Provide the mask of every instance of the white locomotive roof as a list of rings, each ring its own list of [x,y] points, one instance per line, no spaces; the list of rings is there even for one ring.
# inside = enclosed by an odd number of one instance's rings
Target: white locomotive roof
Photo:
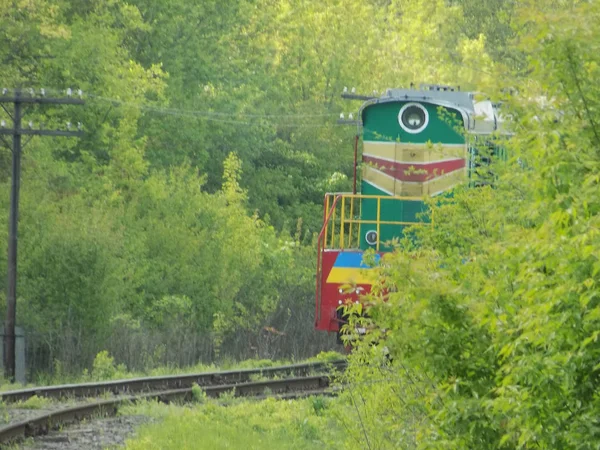
[[[402,101],[424,102],[456,109],[462,114],[468,132],[474,134],[490,134],[495,132],[506,133],[504,122],[499,113],[498,106],[487,100],[476,102],[474,93],[458,91],[448,87],[431,86],[427,89],[389,89],[380,97],[374,98],[368,101],[361,107],[361,111],[366,107],[375,104]]]
[[[388,89],[383,96],[377,99],[377,103],[389,101],[423,101],[431,103],[439,104],[440,102],[452,104],[456,107],[470,112],[474,112],[473,99],[473,94],[466,92],[445,90],[425,90],[403,89]]]

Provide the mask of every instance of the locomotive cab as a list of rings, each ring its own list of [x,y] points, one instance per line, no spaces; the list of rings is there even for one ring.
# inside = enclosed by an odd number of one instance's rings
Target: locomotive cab
[[[472,93],[457,91],[449,87],[423,86],[418,89],[389,89],[383,96],[369,99],[361,106],[359,116],[362,127],[362,145],[360,193],[326,193],[324,201],[323,223],[318,242],[316,285],[316,310],[315,325],[317,329],[338,333],[344,320],[339,307],[349,302],[359,302],[362,295],[369,292],[374,281],[374,268],[385,253],[392,250],[390,243],[394,238],[403,238],[406,228],[414,226],[434,226],[427,213],[426,197],[443,195],[459,184],[469,180],[471,171],[483,164],[481,156],[476,163],[475,135],[480,141],[502,130],[502,121],[491,102],[475,103]],[[362,257],[367,249],[375,250],[375,258],[368,262]]]

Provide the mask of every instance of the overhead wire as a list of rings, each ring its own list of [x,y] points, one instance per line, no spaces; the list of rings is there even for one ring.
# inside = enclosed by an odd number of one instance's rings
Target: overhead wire
[[[86,94],[87,97],[110,103],[135,107],[145,111],[175,116],[186,117],[191,117],[221,123],[252,126],[267,124],[274,124],[278,126],[291,127],[324,127],[338,124],[333,122],[303,123],[287,123],[279,121],[274,121],[271,119],[296,119],[337,117],[338,113],[298,114],[271,114],[239,113],[233,113],[204,110],[195,110],[163,107],[131,102],[113,98],[92,94]],[[257,119],[263,119],[263,121],[236,120],[236,118]]]
[[[183,109],[136,102],[80,91],[83,97],[115,105],[137,108],[145,112],[181,117],[195,118],[212,122],[236,125],[251,126],[274,125],[280,127],[301,128],[323,128],[340,124],[326,119],[337,117],[339,113],[299,113],[267,114],[236,112],[228,112],[205,110]],[[68,91],[64,89],[44,88],[44,95],[65,95]],[[317,122],[289,122],[297,119],[322,119]],[[69,95],[75,95],[79,90],[70,90]],[[34,95],[40,95],[40,90],[37,90]]]

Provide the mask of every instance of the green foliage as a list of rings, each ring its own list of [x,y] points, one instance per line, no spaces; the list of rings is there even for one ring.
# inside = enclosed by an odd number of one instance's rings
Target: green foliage
[[[92,368],[91,377],[94,380],[107,380],[124,377],[127,369],[122,365],[116,365],[113,357],[109,355],[108,351],[105,350],[98,353],[94,359]]]
[[[314,357],[310,359],[311,361],[326,362],[330,362],[339,361],[340,359],[344,359],[346,355],[344,355],[337,351],[323,351],[319,353]]]
[[[310,398],[314,412],[317,416],[321,415],[326,410],[328,406],[327,402],[324,397],[316,396]]]
[[[16,403],[16,407],[22,409],[43,409],[48,407],[52,403],[50,399],[43,397],[38,397],[36,394],[25,401]]]
[[[395,252],[384,259],[381,281],[370,299],[369,335],[358,343],[346,378],[352,383],[341,398],[339,421],[350,429],[346,448],[557,448],[596,449],[600,438],[594,418],[600,410],[596,388],[598,380],[598,251],[598,176],[600,91],[596,84],[599,63],[596,45],[600,36],[594,24],[600,17],[600,5],[591,2],[553,3],[532,2],[518,12],[517,48],[528,60],[529,79],[523,80],[513,73],[506,77],[518,87],[518,95],[503,98],[512,118],[514,134],[506,144],[511,159],[497,162],[492,168],[497,175],[493,187],[456,190],[452,198],[431,200],[436,227],[415,229],[421,247],[402,241]],[[388,350],[392,361],[385,359]]]
[[[108,373],[124,361],[132,371],[193,364],[200,359],[302,357],[332,345],[312,332],[315,258],[314,235],[321,227],[323,191],[351,189],[353,129],[334,124],[341,110],[350,107],[337,96],[347,84],[363,92],[422,81],[485,88],[503,77],[494,74],[512,57],[489,48],[513,36],[506,27],[518,19],[527,31],[540,20],[519,14],[510,2],[486,2],[488,9],[467,0],[345,2],[245,0],[234,2],[171,0],[114,0],[99,2],[33,0],[0,6],[1,22],[0,77],[7,87],[45,87],[49,95],[59,95],[69,85],[85,91],[86,107],[32,107],[27,118],[52,130],[72,120],[84,123],[85,137],[75,140],[34,137],[24,153],[20,216],[18,322],[28,330],[30,362],[50,372],[58,360],[62,377],[91,368],[96,354],[105,348],[117,361],[106,366]],[[461,259],[467,246],[483,246],[476,232],[464,238],[440,228],[432,247],[463,247],[454,256]],[[0,251],[6,248],[8,196],[0,198]],[[0,184],[8,192],[10,152],[0,151]],[[517,47],[519,54],[532,54],[540,41],[525,39]],[[470,209],[486,225],[490,203],[486,210]],[[570,94],[578,92],[574,79],[564,79]],[[456,224],[469,224],[461,211],[455,213]],[[575,67],[593,73],[594,66]],[[484,15],[489,10],[501,21]]]
[[[371,332],[357,344],[346,379],[350,384],[332,409],[325,399],[312,399],[293,411],[290,403],[233,404],[226,414],[208,401],[200,411],[177,411],[160,433],[148,429],[130,448],[181,447],[205,438],[208,446],[280,447],[309,448],[330,444],[333,418],[346,431],[332,439],[338,448],[596,448],[598,441],[598,247],[600,116],[598,2],[561,0],[517,2],[500,0],[270,1],[113,0],[100,2],[33,0],[0,4],[0,78],[7,87],[45,87],[52,96],[71,85],[86,91],[86,107],[30,108],[27,118],[51,129],[76,119],[86,125],[82,140],[33,139],[24,153],[20,224],[18,320],[28,331],[31,358],[61,379],[87,368],[95,379],[123,376],[122,360],[135,369],[172,371],[181,364],[216,358],[253,357],[248,366],[264,365],[287,344],[288,355],[319,348],[310,332],[314,283],[314,233],[319,231],[323,191],[350,189],[353,130],[334,126],[338,113],[346,107],[337,96],[346,84],[364,92],[418,82],[447,83],[486,92],[503,102],[515,134],[505,143],[510,159],[494,164],[494,186],[456,190],[452,198],[431,201],[436,226],[415,231],[421,246],[405,240],[383,263],[381,283],[371,297],[370,317],[356,319]],[[0,198],[0,250],[6,254],[8,195]],[[0,150],[0,184],[8,192],[10,151]]]
[[[200,386],[195,383],[194,383],[192,387],[192,395],[195,402],[199,403],[203,403],[206,401],[207,397],[206,393]]]
[[[313,407],[318,397],[299,401],[279,401],[272,399],[259,402],[241,401],[225,407],[217,406],[212,400],[195,409],[153,404],[145,404],[128,409],[128,413],[153,415],[163,418],[162,424],[143,427],[136,438],[130,439],[126,444],[126,449],[167,449],[194,448],[199,441],[207,448],[289,449],[336,448],[335,443],[338,436],[335,430],[331,430],[328,417],[322,414],[330,408],[328,399],[322,399],[321,408],[318,413]]]
[[[239,184],[242,172],[241,165],[241,161],[235,153],[230,153],[224,162],[223,181],[222,190],[227,202],[231,204],[242,204],[248,194],[241,189]]]
[[[20,389],[37,386],[44,386],[69,383],[85,383],[91,380],[98,381],[107,381],[111,380],[184,374],[193,374],[215,372],[226,370],[251,369],[265,367],[275,367],[293,364],[287,360],[252,360],[234,361],[223,359],[219,365],[213,364],[209,365],[200,363],[192,366],[181,367],[175,366],[159,366],[143,371],[135,371],[127,370],[123,364],[116,364],[114,358],[105,351],[101,351],[94,360],[92,374],[86,367],[80,374],[65,373],[61,363],[57,360],[52,374],[42,373],[32,382],[27,385],[19,385],[3,382],[0,386],[0,391]],[[264,375],[257,374],[252,380],[257,381],[267,379]]]
[[[60,362],[59,376],[67,378],[92,366],[95,355],[104,348],[133,370],[148,370],[158,366],[195,364],[199,359],[273,357],[277,343],[287,339],[290,354],[300,358],[313,351],[294,342],[292,333],[268,334],[271,323],[296,325],[301,330],[310,328],[313,264],[312,233],[319,228],[322,193],[325,188],[347,189],[351,166],[351,151],[335,157],[349,132],[334,126],[342,74],[352,74],[354,65],[338,53],[356,47],[355,40],[370,29],[344,31],[346,39],[336,42],[320,12],[334,16],[338,29],[350,11],[313,2],[304,12],[315,12],[315,27],[330,39],[316,39],[295,12],[295,4],[201,2],[141,0],[96,2],[35,0],[0,6],[2,46],[0,72],[4,87],[45,88],[48,95],[62,96],[66,87],[82,88],[86,103],[84,107],[30,107],[26,118],[49,129],[63,128],[66,121],[84,123],[85,136],[80,139],[33,138],[24,152],[20,213],[18,322],[27,329],[33,370],[54,371],[53,361]],[[9,190],[10,151],[0,150],[0,185]],[[6,246],[8,198],[0,197],[0,250]],[[300,34],[307,43],[322,43],[316,54],[297,43]],[[365,19],[372,7],[357,5],[352,8]],[[0,280],[0,309],[5,290]],[[0,260],[0,271],[6,271],[6,260]],[[298,223],[297,233],[287,231]]]
[[[236,391],[235,387],[231,389],[223,392],[219,395],[218,400],[220,404],[225,405],[229,405],[233,404],[236,400],[237,398]]]
[[[236,364],[239,368],[244,368],[248,369],[255,368],[268,368],[276,366],[282,363],[269,359],[263,359],[259,360],[255,359],[251,359],[249,360],[241,361]]]

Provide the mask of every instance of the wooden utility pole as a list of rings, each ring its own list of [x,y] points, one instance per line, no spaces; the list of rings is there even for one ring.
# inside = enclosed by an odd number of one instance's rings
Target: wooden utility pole
[[[15,377],[15,347],[16,337],[15,332],[16,318],[17,272],[18,217],[21,166],[22,136],[29,136],[30,140],[34,135],[45,136],[58,136],[77,137],[82,135],[81,130],[71,132],[69,123],[66,130],[51,130],[33,129],[31,122],[28,129],[22,129],[23,107],[35,104],[49,104],[54,105],[67,104],[80,105],[84,104],[79,90],[79,98],[72,98],[72,89],[66,91],[67,96],[62,98],[46,98],[44,90],[40,90],[39,95],[33,90],[9,90],[4,88],[0,96],[0,105],[12,120],[12,128],[7,128],[4,119],[0,123],[0,139],[12,152],[12,175],[9,226],[8,252],[7,301],[6,316],[4,330],[4,366],[5,378],[14,383]],[[9,145],[3,136],[12,136],[12,145]],[[8,102],[13,104],[12,114],[5,106]]]

